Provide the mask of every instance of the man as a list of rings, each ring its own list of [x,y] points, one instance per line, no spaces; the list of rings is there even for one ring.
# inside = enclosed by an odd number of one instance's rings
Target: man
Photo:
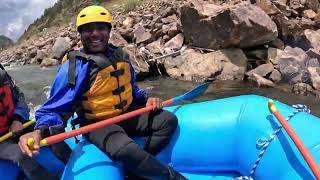
[[[134,70],[129,60],[128,55],[120,49],[108,44],[111,28],[112,17],[106,9],[100,6],[90,6],[83,9],[78,15],[76,24],[78,32],[80,33],[83,49],[70,51],[68,54],[68,59],[60,68],[52,87],[51,94],[47,101],[36,113],[36,121],[35,131],[22,136],[19,143],[22,151],[31,157],[35,154],[39,152],[39,141],[46,136],[48,127],[63,124],[60,117],[64,114],[72,114],[75,110],[79,117],[81,127],[85,125],[113,117],[128,111],[141,104],[148,106],[153,106],[155,111],[151,113],[146,113],[138,117],[95,130],[85,135],[86,138],[106,153],[112,159],[116,161],[120,161],[126,169],[141,177],[153,179],[166,180],[181,180],[185,179],[182,175],[168,167],[160,163],[154,156],[161,151],[162,148],[167,145],[177,126],[177,119],[174,114],[161,109],[161,102],[159,98],[147,98],[147,93],[143,90],[138,88],[136,84]],[[140,135],[147,137],[147,139],[143,150],[129,137]],[[26,144],[28,138],[32,138],[36,141],[34,147],[31,151]]]
[[[10,131],[14,133],[14,139],[9,139],[0,143],[0,160],[6,160],[13,161],[22,171],[28,179],[33,180],[40,180],[46,178],[51,180],[58,179],[49,174],[46,169],[41,166],[38,162],[30,157],[23,154],[20,149],[17,143],[18,141],[17,137],[23,132],[23,127],[22,123],[29,119],[29,110],[25,102],[24,95],[19,89],[16,85],[12,79],[5,70],[0,63],[0,137]]]

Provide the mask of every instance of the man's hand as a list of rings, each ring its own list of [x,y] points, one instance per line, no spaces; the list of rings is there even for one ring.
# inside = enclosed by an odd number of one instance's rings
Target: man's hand
[[[40,144],[41,136],[40,130],[35,130],[35,131],[25,134],[24,135],[20,137],[19,144],[20,150],[21,148],[22,153],[28,155],[30,157],[31,157],[39,153],[40,148]],[[29,138],[30,138],[34,139],[34,143],[33,147],[29,147],[27,143]]]
[[[162,108],[162,100],[161,100],[158,98],[151,97],[147,99],[146,107],[149,106],[153,106],[153,110],[157,110]]]
[[[11,125],[9,129],[9,131],[10,131],[12,132],[14,136],[18,136],[19,135],[22,133],[23,129],[24,128],[22,123],[20,121],[14,120]]]

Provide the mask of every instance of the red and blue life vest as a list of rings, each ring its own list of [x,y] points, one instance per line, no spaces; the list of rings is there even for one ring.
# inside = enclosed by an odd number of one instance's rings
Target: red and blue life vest
[[[11,124],[9,120],[13,116],[14,112],[14,108],[13,95],[10,86],[12,84],[11,80],[4,69],[1,66],[0,73],[0,134],[2,134],[8,132],[10,125]]]

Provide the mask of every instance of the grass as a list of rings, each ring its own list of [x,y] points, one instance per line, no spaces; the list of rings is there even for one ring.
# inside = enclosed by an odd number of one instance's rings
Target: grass
[[[141,0],[125,0],[124,3],[124,12],[127,13],[131,11],[135,10],[136,7],[142,4],[143,1]]]

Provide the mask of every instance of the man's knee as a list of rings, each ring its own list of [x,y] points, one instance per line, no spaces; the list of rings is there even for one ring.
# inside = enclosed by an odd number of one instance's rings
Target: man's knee
[[[85,134],[85,137],[90,141],[97,146],[102,149],[106,149],[106,145],[107,146],[109,141],[113,142],[114,135],[121,134],[125,134],[124,130],[120,127],[116,125],[113,125],[102,128],[100,128],[91,132],[87,134]],[[112,147],[114,145],[108,145]],[[117,144],[119,143],[114,143]]]
[[[111,159],[116,160],[120,160],[124,157],[131,153],[132,145],[130,144],[134,144],[134,142],[130,137],[129,139],[128,135],[122,132],[114,132],[115,133],[111,134],[110,135],[105,137],[103,145],[105,150]]]
[[[160,122],[159,127],[160,125],[159,130],[166,129],[169,134],[173,134],[175,131],[178,125],[178,120],[176,116],[172,113],[168,111],[163,111],[160,117],[161,121],[160,120],[159,124]]]
[[[127,168],[132,170],[136,168],[146,157],[148,154],[148,153],[142,150],[137,144],[133,142],[129,142],[129,143],[125,145],[121,148],[111,154],[110,155],[113,160],[119,161],[123,163],[126,167]]]

